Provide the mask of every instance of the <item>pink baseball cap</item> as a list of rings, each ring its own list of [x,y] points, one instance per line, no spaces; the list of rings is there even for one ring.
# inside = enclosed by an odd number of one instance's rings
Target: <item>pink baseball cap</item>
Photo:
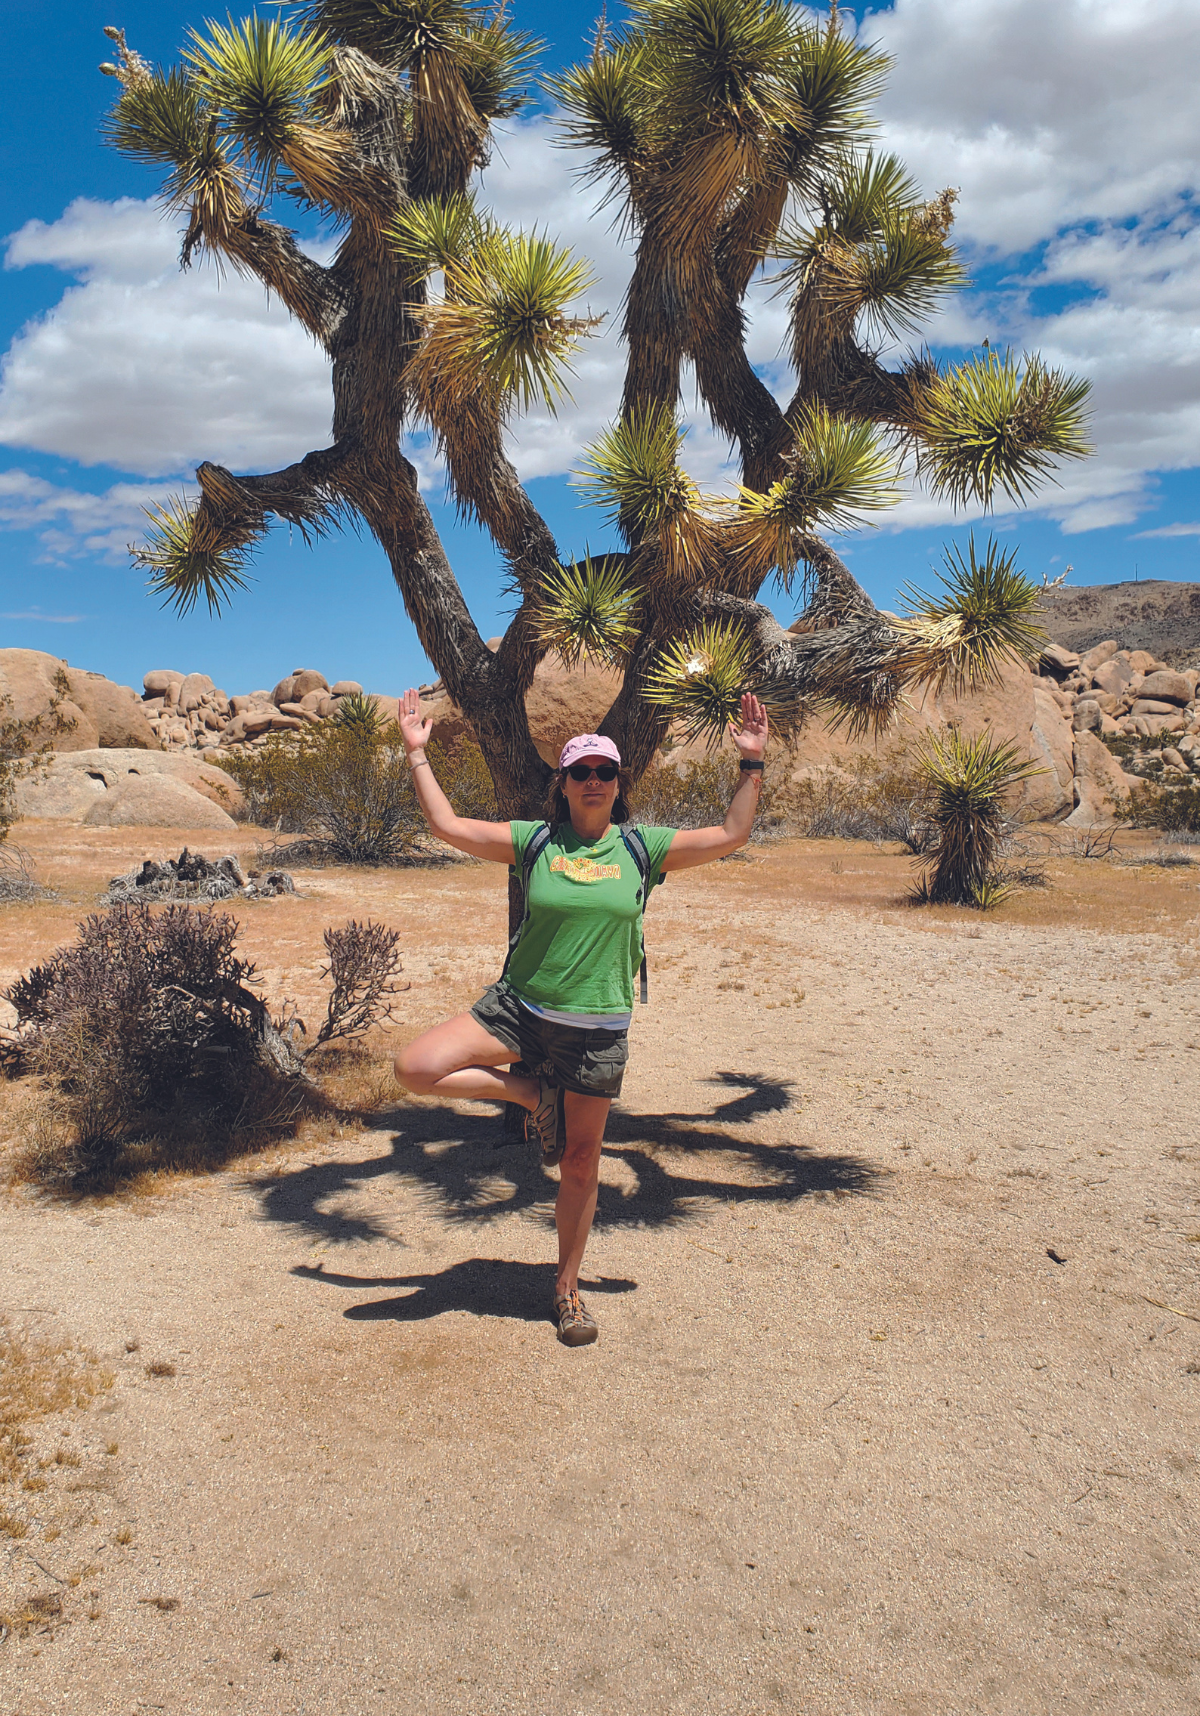
[[[621,758],[617,747],[610,739],[594,734],[583,734],[571,738],[564,747],[560,756],[559,769],[565,770],[575,763],[585,759],[608,759],[620,766]]]

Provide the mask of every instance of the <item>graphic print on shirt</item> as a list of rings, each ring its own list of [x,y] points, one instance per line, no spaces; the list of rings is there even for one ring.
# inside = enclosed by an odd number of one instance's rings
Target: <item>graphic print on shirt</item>
[[[601,864],[588,857],[571,857],[564,855],[557,855],[552,858],[549,867],[552,873],[562,873],[571,881],[583,883],[622,878],[621,864]]]

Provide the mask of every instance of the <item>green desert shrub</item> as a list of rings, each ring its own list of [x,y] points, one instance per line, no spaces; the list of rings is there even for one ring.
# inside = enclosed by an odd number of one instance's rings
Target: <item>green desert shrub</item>
[[[413,858],[427,842],[428,829],[418,803],[398,724],[383,719],[374,698],[346,697],[334,718],[293,732],[274,734],[261,745],[219,759],[243,791],[246,819],[280,833],[300,835],[310,858],[365,865],[393,864]],[[489,818],[497,813],[491,783],[477,742],[464,736],[448,744],[433,739],[427,751],[436,774],[459,814]]]
[[[7,695],[0,696],[0,841],[5,840],[13,823],[17,819],[15,789],[18,782],[38,770],[53,746],[55,737],[74,728],[75,720],[62,714],[61,705],[71,690],[65,674],[60,668],[55,677],[55,688],[47,710],[31,718],[20,718],[15,715],[12,699]]]
[[[1157,829],[1170,833],[1200,833],[1200,782],[1186,782],[1178,786],[1168,787],[1150,783],[1132,789],[1123,805],[1120,819],[1135,827]]]
[[[740,780],[739,756],[721,751],[677,766],[668,760],[658,762],[645,772],[632,791],[631,813],[643,825],[689,829],[721,825]],[[768,753],[759,806],[752,838],[761,839],[781,826],[777,784],[772,767],[772,756]]]
[[[790,831],[807,838],[864,839],[879,842],[898,842],[915,855],[927,851],[935,831],[929,815],[929,790],[912,757],[898,748],[881,759],[863,756],[835,764],[788,786],[786,819]]]

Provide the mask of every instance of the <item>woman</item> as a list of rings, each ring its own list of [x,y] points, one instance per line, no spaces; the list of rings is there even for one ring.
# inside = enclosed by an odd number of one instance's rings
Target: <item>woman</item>
[[[559,1257],[554,1303],[561,1341],[572,1347],[597,1339],[597,1324],[579,1296],[578,1277],[596,1206],[601,1145],[611,1100],[621,1091],[636,971],[642,955],[641,917],[647,893],[666,873],[710,862],[734,852],[749,839],[759,796],[768,723],[759,700],[746,694],[733,740],[741,754],[741,778],[722,826],[693,830],[639,828],[649,869],[643,884],[635,846],[622,835],[628,784],[615,743],[597,735],[579,735],[564,746],[547,805],[549,837],[529,871],[525,918],[500,978],[471,1010],[426,1032],[396,1055],[396,1077],[414,1094],[516,1103],[528,1110],[526,1132],[539,1143],[544,1165],[562,1164],[555,1210]],[[433,725],[420,717],[418,693],[410,688],[401,700],[400,725],[421,809],[437,838],[478,858],[520,868],[531,840],[545,840],[545,824],[522,821],[491,823],[456,816],[423,752]],[[523,1060],[535,1076],[520,1076],[506,1069]]]

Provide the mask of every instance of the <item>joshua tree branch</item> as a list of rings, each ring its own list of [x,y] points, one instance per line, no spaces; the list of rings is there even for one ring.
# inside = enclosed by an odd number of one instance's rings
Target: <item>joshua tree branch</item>
[[[449,414],[446,422],[437,426],[446,454],[455,495],[460,505],[480,519],[507,560],[514,582],[525,595],[534,591],[558,562],[558,548],[548,527],[529,497],[504,450],[501,426],[494,415],[480,410]]]
[[[326,350],[330,351],[346,309],[346,293],[333,273],[303,254],[291,231],[251,212],[222,235],[220,250],[240,272],[254,273]],[[185,238],[182,261],[186,267],[190,258],[190,246]]]

